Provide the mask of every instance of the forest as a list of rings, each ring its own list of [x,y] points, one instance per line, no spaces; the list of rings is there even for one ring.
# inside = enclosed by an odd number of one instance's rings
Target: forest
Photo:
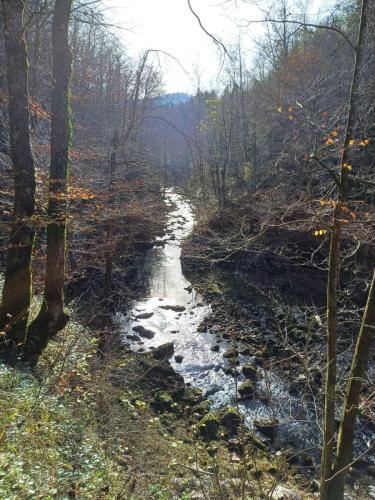
[[[184,6],[184,16],[211,45],[217,60],[216,85],[206,83],[199,67],[190,71],[191,90],[169,91],[163,57],[182,67],[173,54],[173,39],[170,54],[153,46],[131,51],[125,41],[130,34],[108,15],[107,0],[0,0],[0,499],[253,500],[366,500],[375,498],[375,0],[329,1],[322,12],[312,16],[310,0],[200,0],[173,0]],[[235,44],[222,40],[203,13],[204,3],[215,9],[250,7],[255,14],[235,28]],[[156,39],[162,36],[155,18]]]

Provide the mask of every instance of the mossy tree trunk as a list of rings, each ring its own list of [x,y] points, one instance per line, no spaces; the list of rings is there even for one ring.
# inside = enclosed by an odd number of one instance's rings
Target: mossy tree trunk
[[[32,220],[35,204],[35,175],[33,158],[30,144],[28,96],[28,75],[27,52],[25,40],[23,23],[24,5],[22,0],[2,0],[9,97],[9,119],[11,154],[14,176],[14,202],[11,233],[7,253],[7,260],[0,312],[0,330],[6,334],[1,336],[0,351],[7,357],[17,353],[18,347],[22,347],[25,339],[31,296],[31,290],[32,278],[31,265],[34,235]]]
[[[67,195],[67,187],[71,131],[70,120],[70,83],[72,63],[72,58],[69,43],[68,34],[72,0],[56,0],[52,29],[53,73],[53,78],[51,100],[51,163],[50,167],[47,242],[47,254],[45,284],[43,303],[38,316],[29,328],[28,342],[25,358],[29,361],[35,361],[40,353],[46,346],[50,338],[58,333],[67,324],[68,316],[64,310],[64,294],[66,251],[66,221],[68,204]]]
[[[360,73],[363,65],[367,19],[367,15],[370,0],[362,0],[357,43],[354,56],[354,63],[348,107],[348,112],[343,149],[338,166],[341,170],[339,185],[339,196],[334,210],[329,259],[329,265],[327,291],[327,364],[326,375],[322,457],[321,462],[321,477],[320,500],[338,499],[332,492],[330,482],[334,472],[335,444],[335,412],[336,390],[336,376],[337,354],[336,350],[337,340],[337,293],[339,281],[340,259],[340,245],[342,226],[347,213],[348,193],[348,169],[345,167],[353,162],[353,152],[350,147],[350,140],[354,137],[356,125],[356,101],[360,88]]]

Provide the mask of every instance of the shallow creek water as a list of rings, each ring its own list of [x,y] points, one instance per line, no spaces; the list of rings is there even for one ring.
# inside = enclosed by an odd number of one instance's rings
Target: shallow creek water
[[[198,328],[203,319],[210,313],[210,306],[206,304],[183,275],[181,265],[181,240],[189,235],[194,225],[194,217],[191,207],[184,198],[172,190],[166,192],[166,202],[171,208],[166,235],[157,242],[147,255],[148,277],[147,296],[136,302],[126,316],[118,312],[116,317],[123,333],[124,342],[136,351],[141,348],[146,350],[173,341],[175,352],[170,361],[174,368],[183,375],[185,382],[202,389],[206,397],[210,398],[213,408],[236,404],[236,381],[234,377],[226,374],[223,370],[230,363],[222,356],[230,345],[224,341],[218,341],[212,332],[198,333]],[[286,383],[277,374],[259,369],[259,379],[257,383],[257,392],[268,397],[241,402],[239,407],[245,418],[248,425],[252,428],[254,419],[277,418],[280,423],[278,441],[281,445],[291,445],[296,449],[308,449],[311,454],[317,451],[319,430],[313,409],[301,398],[289,394]],[[140,338],[133,329],[141,326],[154,333],[152,338]],[[240,364],[250,363],[254,360],[249,356],[240,356]],[[176,362],[175,356],[183,356],[182,362]],[[237,385],[244,380],[243,375],[238,376]],[[212,346],[219,344],[219,351],[213,351]]]

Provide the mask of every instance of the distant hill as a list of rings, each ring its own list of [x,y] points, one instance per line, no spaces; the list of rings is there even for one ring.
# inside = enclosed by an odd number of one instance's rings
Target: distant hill
[[[174,106],[188,102],[191,98],[191,96],[185,93],[178,92],[176,93],[169,93],[162,96],[157,99],[157,103],[160,105],[165,106]]]

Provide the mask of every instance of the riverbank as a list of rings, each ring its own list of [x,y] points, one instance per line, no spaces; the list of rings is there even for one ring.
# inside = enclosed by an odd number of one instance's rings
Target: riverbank
[[[251,401],[245,409],[245,414],[250,412],[248,423],[257,430],[264,430],[264,412],[266,407],[268,424],[265,431],[273,424],[271,449],[293,450],[293,461],[299,465],[303,474],[315,481],[319,477],[320,435],[319,421],[323,402],[325,351],[325,314],[324,301],[321,295],[324,290],[323,271],[317,271],[317,282],[311,287],[314,269],[299,267],[270,249],[269,241],[275,242],[279,236],[270,235],[261,242],[261,238],[256,238],[256,248],[238,246],[236,251],[232,250],[235,222],[225,224],[226,215],[215,214],[211,221],[206,219],[197,225],[191,237],[183,244],[182,261],[184,273],[210,306],[211,313],[198,328],[202,332],[211,332],[215,335],[218,349],[223,350],[227,363],[225,369],[236,381],[240,400],[244,377],[251,379]],[[363,405],[356,440],[356,453],[361,457],[352,467],[349,482],[360,490],[359,496],[353,492],[353,498],[367,498],[374,473],[374,457],[370,450],[374,427],[370,406]],[[346,316],[346,321],[340,328],[339,363],[339,399],[345,384],[344,374],[351,361],[351,347],[359,325],[360,315],[358,309],[353,308]],[[253,412],[261,406],[262,426],[254,424]],[[364,389],[364,395],[371,393],[371,381]],[[372,364],[369,373],[369,381],[374,369]],[[288,248],[288,241],[283,240],[284,247]],[[284,258],[286,268],[281,267]],[[253,265],[255,253],[257,264]],[[293,283],[293,288],[289,287],[288,282]]]
[[[164,272],[158,264],[153,270],[144,266],[144,258],[138,261],[137,272],[143,278],[132,294],[123,293],[122,301],[117,301],[117,314],[113,315],[113,308],[101,313],[100,292],[91,286],[100,280],[94,276],[92,281],[83,275],[79,284],[88,293],[78,301],[70,300],[70,323],[48,346],[39,363],[36,372],[21,372],[14,368],[0,367],[0,392],[2,401],[0,455],[0,496],[6,498],[86,498],[163,499],[240,498],[245,494],[254,498],[277,497],[282,491],[301,489],[297,469],[288,465],[283,454],[272,456],[261,441],[247,429],[236,408],[225,408],[214,413],[200,390],[189,385],[177,371],[177,348],[163,342],[167,333],[164,322],[155,338],[158,345],[141,347],[137,350],[128,348],[129,334],[118,320],[120,314],[137,314],[136,321],[150,320],[147,312],[135,310],[151,281],[158,295],[164,294],[164,303],[156,298],[156,312],[169,321],[180,323],[179,336],[183,342],[185,325],[191,324],[192,330],[199,324],[204,310],[197,295],[187,288],[190,283],[174,279],[180,270],[179,245],[169,227],[165,236],[157,238],[155,246],[164,252],[169,249],[175,257],[170,294],[165,292]],[[173,298],[178,302],[183,296],[189,303],[193,297],[196,303],[188,305],[192,311],[177,311],[169,302]],[[175,231],[180,231],[181,222],[172,221]],[[151,260],[155,261],[154,249],[149,248]],[[71,298],[80,290],[71,288]],[[132,309],[130,297],[138,300]],[[103,330],[102,316],[108,316]],[[176,282],[182,291],[176,294]],[[39,310],[39,304],[34,304],[33,311]]]
[[[308,499],[309,482],[302,477],[296,464],[288,462],[289,456],[281,452],[273,454],[258,436],[250,432],[236,406],[223,405],[220,409],[213,410],[203,393],[212,390],[210,377],[217,372],[202,354],[208,353],[220,359],[222,354],[211,351],[211,346],[197,328],[208,311],[200,297],[182,276],[180,258],[180,237],[190,230],[189,217],[173,216],[174,205],[165,235],[156,239],[154,248],[148,249],[149,265],[142,260],[138,272],[143,276],[142,285],[133,291],[133,302],[118,301],[116,313],[103,329],[97,315],[83,314],[85,302],[83,298],[77,309],[71,300],[70,323],[47,347],[34,374],[1,367],[0,384],[3,402],[2,423],[0,494],[6,498],[93,498],[160,499],[243,498],[278,498],[286,492],[299,492]],[[154,327],[152,339],[140,334]],[[193,381],[202,381],[204,391],[194,386]],[[174,344],[165,342],[169,334]],[[189,370],[198,361],[196,370]],[[81,285],[88,289],[84,278]],[[132,331],[138,326],[145,330]],[[143,323],[157,320],[157,324]]]
[[[135,353],[115,344],[103,359],[97,352],[100,339],[74,321],[74,311],[71,311],[72,323],[47,347],[35,375],[0,366],[0,381],[2,408],[1,419],[0,493],[2,498],[87,498],[162,499],[241,498],[241,490],[251,491],[251,498],[264,498],[288,484],[288,490],[298,481],[298,471],[288,467],[282,454],[273,457],[248,435],[242,434],[242,424],[234,409],[215,414],[210,413],[200,391],[187,387],[167,360],[154,353]]]
[[[272,307],[262,294],[252,293],[252,307],[248,309],[248,291],[241,287],[242,297],[230,294],[229,280],[212,272],[202,273],[190,283],[181,269],[180,242],[192,227],[175,212],[177,205],[171,208],[166,234],[157,238],[138,271],[145,278],[133,301],[122,302],[104,331],[98,323],[87,324],[82,307],[70,310],[71,322],[46,349],[35,374],[0,367],[0,386],[3,411],[1,416],[0,495],[5,498],[64,498],[185,499],[312,499],[317,497],[316,462],[310,450],[301,450],[293,441],[284,445],[280,440],[291,421],[280,419],[280,406],[289,389],[276,374],[278,368],[268,363],[273,342],[264,350],[264,332],[276,326]],[[360,472],[351,473],[350,499],[363,499],[369,490]],[[274,419],[269,418],[268,408],[274,412]]]

